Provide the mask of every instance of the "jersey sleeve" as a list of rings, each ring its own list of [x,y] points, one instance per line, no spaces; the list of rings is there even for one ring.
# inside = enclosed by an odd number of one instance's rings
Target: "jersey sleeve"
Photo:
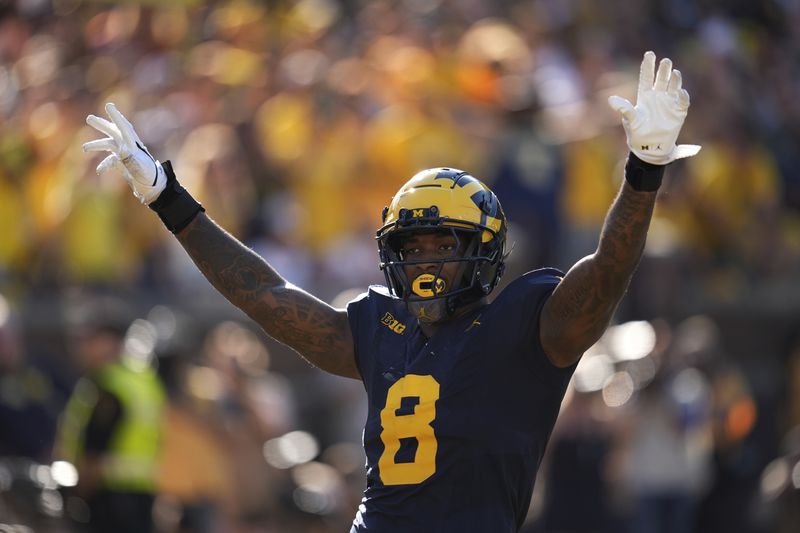
[[[369,314],[368,308],[370,304],[370,296],[369,292],[364,292],[348,303],[346,309],[347,309],[348,319],[354,343],[354,353],[356,364],[363,381],[364,376],[370,375],[364,366],[363,343],[366,334],[365,330],[366,324],[365,315]]]
[[[548,376],[564,382],[568,381],[574,371],[576,364],[563,368],[553,365],[541,345],[540,338],[540,321],[541,313],[545,303],[564,276],[562,271],[552,268],[544,268],[527,273],[513,283],[516,287],[509,286],[513,294],[513,303],[511,307],[515,308],[521,321],[523,350],[526,358],[526,366],[532,369],[535,374],[541,376]]]
[[[375,348],[382,332],[379,327],[381,318],[386,313],[398,315],[397,302],[388,294],[388,290],[384,287],[379,285],[369,286],[369,289],[348,303],[347,308],[348,318],[354,341],[354,351],[356,364],[363,381],[372,374],[373,367],[375,363],[374,356]]]
[[[408,318],[403,301],[391,296],[386,287],[379,285],[374,285],[369,287],[368,291],[360,295],[347,304],[348,318],[354,342],[354,351],[356,364],[364,383],[373,375],[373,371],[376,364],[376,355],[381,341],[390,331],[388,324],[396,323],[404,328],[408,322]]]

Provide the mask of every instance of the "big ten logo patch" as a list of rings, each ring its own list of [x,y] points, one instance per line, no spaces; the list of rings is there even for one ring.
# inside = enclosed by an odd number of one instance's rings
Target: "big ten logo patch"
[[[395,319],[391,313],[387,312],[381,320],[381,323],[385,325],[394,332],[398,334],[402,334],[405,330],[406,326]]]

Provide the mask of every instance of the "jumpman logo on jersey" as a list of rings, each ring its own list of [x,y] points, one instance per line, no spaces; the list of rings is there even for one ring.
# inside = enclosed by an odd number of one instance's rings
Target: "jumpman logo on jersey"
[[[479,314],[465,330],[465,333],[469,331],[473,328],[481,325],[481,323],[479,320],[481,316]]]

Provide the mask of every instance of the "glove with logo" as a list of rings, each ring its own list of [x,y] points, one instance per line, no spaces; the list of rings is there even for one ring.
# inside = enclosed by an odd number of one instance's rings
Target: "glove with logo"
[[[161,163],[155,160],[141,141],[129,121],[118,111],[113,103],[108,103],[105,107],[111,121],[90,114],[86,120],[87,124],[105,134],[106,138],[88,142],[83,145],[84,151],[107,151],[111,152],[96,168],[99,175],[113,168],[119,169],[132,189],[135,196],[144,204],[149,204],[157,198],[166,186],[166,175]]]
[[[108,137],[83,144],[83,151],[105,151],[112,152],[97,167],[98,175],[112,168],[119,169],[133,191],[134,196],[155,211],[170,231],[176,233],[183,229],[203,209],[176,180],[169,161],[165,161],[163,165],[152,156],[139,138],[130,122],[118,111],[113,103],[107,103],[105,109],[111,121],[90,114],[85,122]]]
[[[689,93],[682,87],[682,77],[680,71],[672,69],[672,61],[668,58],[661,59],[656,73],[655,67],[656,55],[651,51],[647,51],[641,64],[636,106],[621,96],[611,96],[608,100],[610,106],[622,115],[622,121],[631,155],[635,156],[633,174],[638,176],[628,176],[627,170],[632,165],[630,156],[626,170],[626,178],[636,190],[656,190],[660,184],[663,167],[677,159],[693,156],[698,153],[701,147],[697,145],[676,145],[676,141],[687,114],[690,103]]]

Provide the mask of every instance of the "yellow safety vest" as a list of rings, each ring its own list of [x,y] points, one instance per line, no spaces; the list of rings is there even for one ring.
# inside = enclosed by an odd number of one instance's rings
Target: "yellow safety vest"
[[[67,405],[60,424],[58,442],[62,458],[74,464],[79,468],[85,445],[85,431],[102,390],[114,395],[121,403],[121,417],[113,433],[108,449],[101,459],[102,486],[107,489],[129,492],[152,492],[155,488],[156,472],[160,447],[160,438],[165,402],[164,388],[151,368],[133,368],[123,363],[114,363],[105,366],[92,377],[80,379]]]

